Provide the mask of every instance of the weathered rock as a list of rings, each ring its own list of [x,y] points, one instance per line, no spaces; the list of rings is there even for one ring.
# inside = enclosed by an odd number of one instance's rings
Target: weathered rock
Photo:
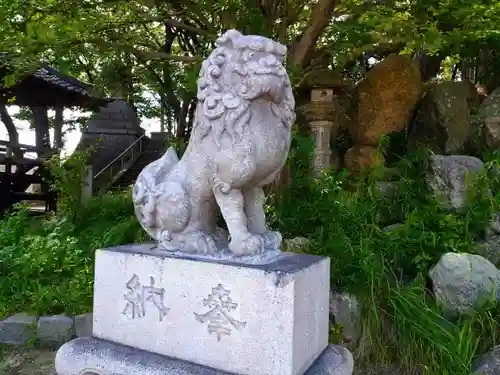
[[[430,171],[427,177],[427,182],[430,188],[436,196],[442,203],[444,207],[451,209],[459,209],[463,207],[466,202],[468,189],[470,180],[475,174],[484,170],[484,163],[477,158],[463,155],[453,155],[449,156],[437,155],[431,155],[430,160]]]
[[[350,86],[342,91],[339,95],[339,104],[337,118],[338,123],[339,127],[339,131],[347,130],[351,128],[353,120],[352,105],[354,86]]]
[[[391,197],[396,191],[398,187],[398,182],[394,181],[377,181],[375,184],[377,193],[384,197]]]
[[[92,336],[93,320],[93,314],[91,313],[86,313],[88,314],[83,314],[75,316],[75,332],[77,337],[88,337]]]
[[[57,347],[70,340],[74,334],[74,321],[72,318],[62,315],[57,315],[53,316],[46,316],[40,317],[38,322],[37,337],[39,343],[45,346],[53,346]]]
[[[500,375],[500,346],[496,346],[492,350],[476,359],[473,363],[472,368],[474,375]]]
[[[488,224],[487,228],[485,228],[484,239],[484,240],[489,241],[495,236],[500,234],[500,215],[499,213],[495,213]]]
[[[488,260],[496,266],[500,265],[500,236],[496,235],[497,236],[493,236],[487,241],[478,245],[476,249],[477,252]]]
[[[479,113],[481,121],[483,122],[483,135],[487,146],[495,149],[500,147],[500,87],[492,91],[492,92],[483,102],[480,107]]]
[[[333,318],[335,323],[342,325],[341,337],[344,345],[350,350],[354,350],[356,347],[361,334],[361,307],[355,296],[345,293],[339,293],[332,291],[330,294],[330,313]]]
[[[377,147],[366,145],[356,145],[348,150],[345,154],[344,159],[344,165],[349,171],[353,172],[365,170],[381,166],[384,164],[384,160],[383,156],[379,151]]]
[[[494,214],[489,224],[489,227],[493,233],[499,235],[500,233],[500,215],[499,213],[495,213],[497,214]]]
[[[451,154],[462,152],[465,147],[467,142],[475,132],[470,113],[472,102],[470,86],[462,82],[441,82],[430,85],[426,91],[418,110],[415,118],[408,132],[408,144],[410,149],[415,149],[420,146],[424,146],[429,149],[437,153]]]
[[[406,128],[415,107],[421,95],[422,84],[418,65],[410,56],[391,54],[367,73],[365,77],[356,88],[357,102],[355,106],[355,123],[350,130],[351,135],[357,144],[377,145],[384,135],[394,132],[400,132]]]
[[[474,83],[468,79],[464,79],[464,80],[460,82],[465,88],[466,95],[467,101],[469,105],[469,108],[477,108],[480,106],[481,102],[481,97],[479,91],[478,93],[478,89]]]
[[[27,344],[30,340],[35,338],[35,334],[37,318],[24,313],[20,313],[9,317],[0,322],[0,343],[4,344],[21,345]]]
[[[394,223],[396,224],[391,224],[387,226],[380,230],[383,232],[390,232],[398,230],[404,228],[404,224],[402,223]]]
[[[284,250],[288,252],[302,252],[307,249],[310,245],[310,241],[308,238],[302,237],[293,237],[295,238],[285,239],[284,242]]]
[[[477,305],[499,297],[500,283],[500,273],[492,263],[480,255],[463,253],[447,253],[442,256],[440,260],[429,272],[429,276],[433,283],[433,289],[436,299],[446,313],[453,315],[460,314],[467,314],[473,312]]]
[[[332,375],[352,375],[354,367],[354,362],[352,353],[347,348],[337,345],[329,345],[323,353],[311,367],[307,370],[305,375],[321,375],[325,374]]]

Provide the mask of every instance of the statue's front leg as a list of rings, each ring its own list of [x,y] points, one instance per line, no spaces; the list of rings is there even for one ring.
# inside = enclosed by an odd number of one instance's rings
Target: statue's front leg
[[[265,193],[261,187],[252,187],[244,190],[244,208],[248,221],[248,227],[250,232],[261,235],[264,241],[265,248],[268,250],[275,250],[280,249],[282,241],[282,237],[279,232],[269,231],[266,225],[266,219],[264,206],[265,204]]]
[[[242,256],[260,253],[264,250],[264,242],[260,235],[256,235],[251,233],[248,228],[248,221],[244,209],[244,198],[242,192],[237,189],[232,189],[226,193],[221,191],[221,189],[215,188],[214,195],[228,228],[231,239],[229,243],[229,250],[236,255]]]

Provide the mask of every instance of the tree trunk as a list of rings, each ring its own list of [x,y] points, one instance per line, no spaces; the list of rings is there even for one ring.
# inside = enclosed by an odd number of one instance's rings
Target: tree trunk
[[[186,139],[189,139],[190,136],[193,128],[194,118],[196,110],[197,104],[197,103],[196,99],[190,101],[190,104],[187,115],[187,124]]]
[[[56,107],[55,109],[54,130],[54,148],[56,148],[59,152],[62,150],[63,146],[63,131],[62,131],[64,120],[63,116],[63,112],[64,108],[62,107]]]
[[[9,137],[9,141],[11,145],[14,156],[19,157],[23,157],[19,145],[19,134],[12,119],[12,118],[8,112],[6,105],[2,104],[0,106],[0,119],[4,124],[8,133]]]
[[[441,62],[444,60],[445,56],[439,55],[429,55],[424,52],[419,58],[421,77],[422,82],[425,82],[435,77],[440,72]]]
[[[36,107],[32,107],[33,118],[35,127],[36,139],[36,147],[37,153],[39,158],[45,156],[51,149],[50,143],[49,124],[48,114],[47,111],[47,107],[42,107],[38,106]]]
[[[305,68],[312,57],[314,49],[321,35],[330,22],[337,0],[320,0],[313,9],[312,14],[309,20],[307,27],[299,38],[294,44],[291,49],[290,56],[290,61],[294,66]]]
[[[188,100],[184,100],[180,108],[177,121],[176,137],[180,139],[185,139],[186,135],[187,116],[190,102]]]
[[[163,133],[165,132],[165,110],[163,102],[163,100],[160,100],[160,132]]]
[[[173,117],[171,108],[165,107],[166,111],[166,118],[167,132],[171,137],[173,134]]]
[[[162,76],[163,74],[163,86],[162,88],[164,96],[166,99],[166,105],[170,106],[175,115],[178,116],[180,112],[180,102],[177,97],[173,89],[173,82],[171,76],[171,71],[170,67],[169,62],[164,62],[163,67]],[[166,22],[164,25],[164,39],[163,52],[170,54],[172,50],[173,41],[175,37],[169,25]],[[178,124],[180,122],[179,118],[176,118]]]

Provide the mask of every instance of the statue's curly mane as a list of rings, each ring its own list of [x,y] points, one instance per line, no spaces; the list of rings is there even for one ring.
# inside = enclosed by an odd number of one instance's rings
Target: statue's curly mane
[[[193,126],[192,140],[196,142],[207,136],[211,137],[218,147],[220,145],[221,137],[224,131],[231,137],[233,144],[241,140],[245,129],[251,118],[251,102],[265,92],[272,98],[271,107],[277,118],[282,120],[284,126],[289,128],[294,120],[294,100],[288,77],[282,63],[286,53],[285,47],[267,38],[257,39],[251,39],[235,30],[229,30],[216,41],[217,47],[203,63],[199,74],[197,95],[198,103]],[[236,86],[231,82],[236,74],[242,85]],[[250,59],[254,53],[259,53],[259,60]]]

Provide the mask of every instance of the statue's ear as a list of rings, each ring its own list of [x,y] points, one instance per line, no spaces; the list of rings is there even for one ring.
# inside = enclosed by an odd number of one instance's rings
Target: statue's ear
[[[234,43],[237,39],[242,37],[242,34],[238,31],[234,29],[229,29],[231,30],[228,30],[223,34],[216,40],[216,45],[222,47],[234,48]]]

